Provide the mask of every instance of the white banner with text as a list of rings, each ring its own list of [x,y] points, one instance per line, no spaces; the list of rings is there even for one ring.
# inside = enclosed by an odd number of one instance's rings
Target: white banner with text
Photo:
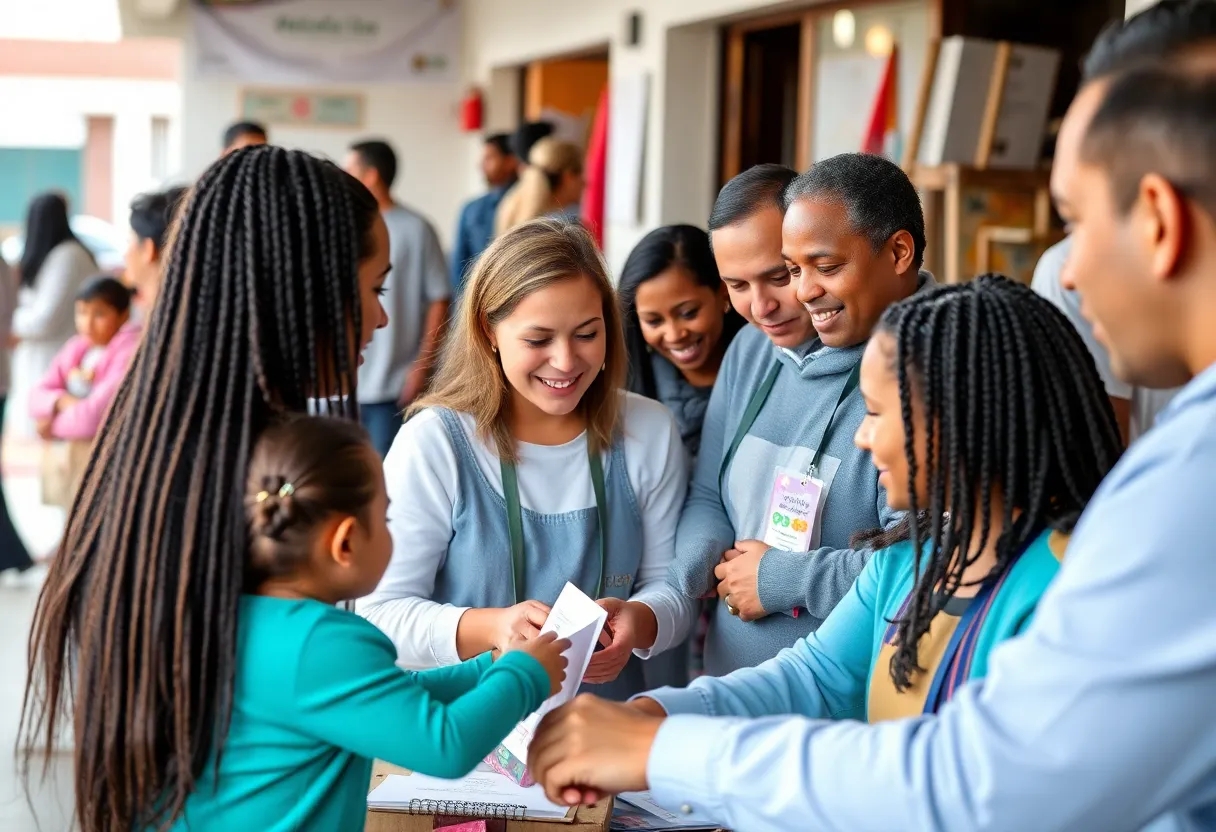
[[[250,83],[284,83],[288,84],[445,82],[458,80],[461,31],[458,0],[194,0],[192,6],[196,75],[200,78],[240,80]]]

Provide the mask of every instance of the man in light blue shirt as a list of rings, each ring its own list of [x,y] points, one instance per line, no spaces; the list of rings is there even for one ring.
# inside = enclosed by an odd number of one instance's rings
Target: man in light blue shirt
[[[735,830],[1131,830],[1216,830],[1216,556],[1208,513],[1216,477],[1216,221],[1216,1],[1167,0],[1100,40],[1095,52],[1121,40],[1131,50],[1170,58],[1155,65],[1133,60],[1123,74],[1090,78],[1070,110],[1061,132],[1052,184],[1061,212],[1073,227],[1073,251],[1062,280],[1077,290],[1117,373],[1131,383],[1159,388],[1187,384],[1104,483],[1075,531],[1059,577],[1043,598],[1029,632],[993,651],[986,680],[964,687],[937,715],[872,725],[767,715],[798,710],[797,690],[756,690],[754,698],[682,697],[689,713],[663,719],[586,696],[548,716],[532,746],[529,763],[550,794],[568,801],[647,786],[666,807],[698,811]]]

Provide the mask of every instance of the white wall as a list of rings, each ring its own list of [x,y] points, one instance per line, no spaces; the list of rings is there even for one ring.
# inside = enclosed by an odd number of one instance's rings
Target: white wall
[[[450,245],[460,204],[467,196],[467,169],[472,163],[466,146],[468,141],[458,129],[459,101],[464,91],[459,85],[374,85],[340,88],[364,94],[365,126],[360,130],[268,127],[274,144],[303,149],[325,156],[341,164],[351,143],[362,138],[381,138],[392,144],[398,155],[400,170],[394,192],[399,199],[431,218],[446,245]],[[194,178],[219,155],[222,130],[240,116],[241,82],[200,81],[189,77],[192,51],[188,45],[183,93],[186,103],[183,115],[183,173]]]
[[[1127,0],[1126,12],[1127,18],[1151,6],[1156,4],[1159,0]]]
[[[271,139],[275,144],[317,152],[341,163],[351,142],[366,138],[380,138],[390,142],[398,153],[401,168],[394,195],[431,219],[445,244],[450,246],[459,206],[475,190],[478,139],[459,132],[459,104],[465,90],[462,84],[438,84],[420,85],[382,84],[331,88],[365,95],[365,126],[358,130],[281,128],[270,124]],[[195,178],[219,155],[222,130],[240,117],[241,80],[228,81],[198,80],[193,73],[194,50],[190,41],[187,3],[166,20],[152,21],[133,14],[134,0],[120,0],[126,36],[176,36],[184,41],[182,79],[182,163],[179,178]],[[308,89],[326,89],[324,85],[312,85]]]
[[[117,40],[120,36],[118,0],[11,0],[0,0],[0,37],[43,40]]]
[[[81,148],[85,145],[88,116],[114,117],[113,217],[120,226],[133,196],[160,184],[152,177],[151,162],[152,122],[153,117],[169,118],[171,126],[179,122],[181,97],[178,85],[174,82],[58,77],[0,76],[0,101],[4,102],[4,116],[0,121],[0,147]],[[169,157],[171,167],[178,163],[172,140]]]

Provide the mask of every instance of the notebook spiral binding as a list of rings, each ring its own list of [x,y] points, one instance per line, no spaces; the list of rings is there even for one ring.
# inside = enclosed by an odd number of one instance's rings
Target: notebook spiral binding
[[[414,799],[408,804],[407,813],[414,815],[430,814],[449,815],[474,818],[488,818],[512,820],[525,820],[526,807],[516,804],[489,803],[458,801],[441,801]]]

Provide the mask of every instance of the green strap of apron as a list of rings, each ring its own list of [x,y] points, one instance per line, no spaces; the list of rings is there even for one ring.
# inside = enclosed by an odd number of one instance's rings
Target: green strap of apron
[[[527,600],[522,596],[525,580],[525,557],[522,512],[516,467],[512,462],[502,460],[500,464],[504,495],[507,506],[508,530],[511,548],[513,591],[516,604]],[[601,598],[605,576],[606,560],[606,538],[607,522],[605,482],[602,461],[599,454],[593,451],[588,440],[588,460],[596,502],[598,522],[599,574],[593,599]]]
[[[782,365],[778,360],[773,366],[751,398],[743,414],[742,419],[734,437],[724,456],[720,467],[719,480],[719,495],[723,492],[725,474],[730,463],[744,438],[750,430],[763,407],[780,373]]]
[[[779,360],[769,372],[753,395],[747,406],[735,435],[723,458],[719,475],[719,495],[723,493],[725,476],[728,467],[743,440],[750,430],[763,407],[782,369],[782,365]],[[821,458],[838,410],[859,384],[860,359],[854,366],[845,383],[830,416],[816,445],[813,457],[807,471],[809,476],[818,476]]]

